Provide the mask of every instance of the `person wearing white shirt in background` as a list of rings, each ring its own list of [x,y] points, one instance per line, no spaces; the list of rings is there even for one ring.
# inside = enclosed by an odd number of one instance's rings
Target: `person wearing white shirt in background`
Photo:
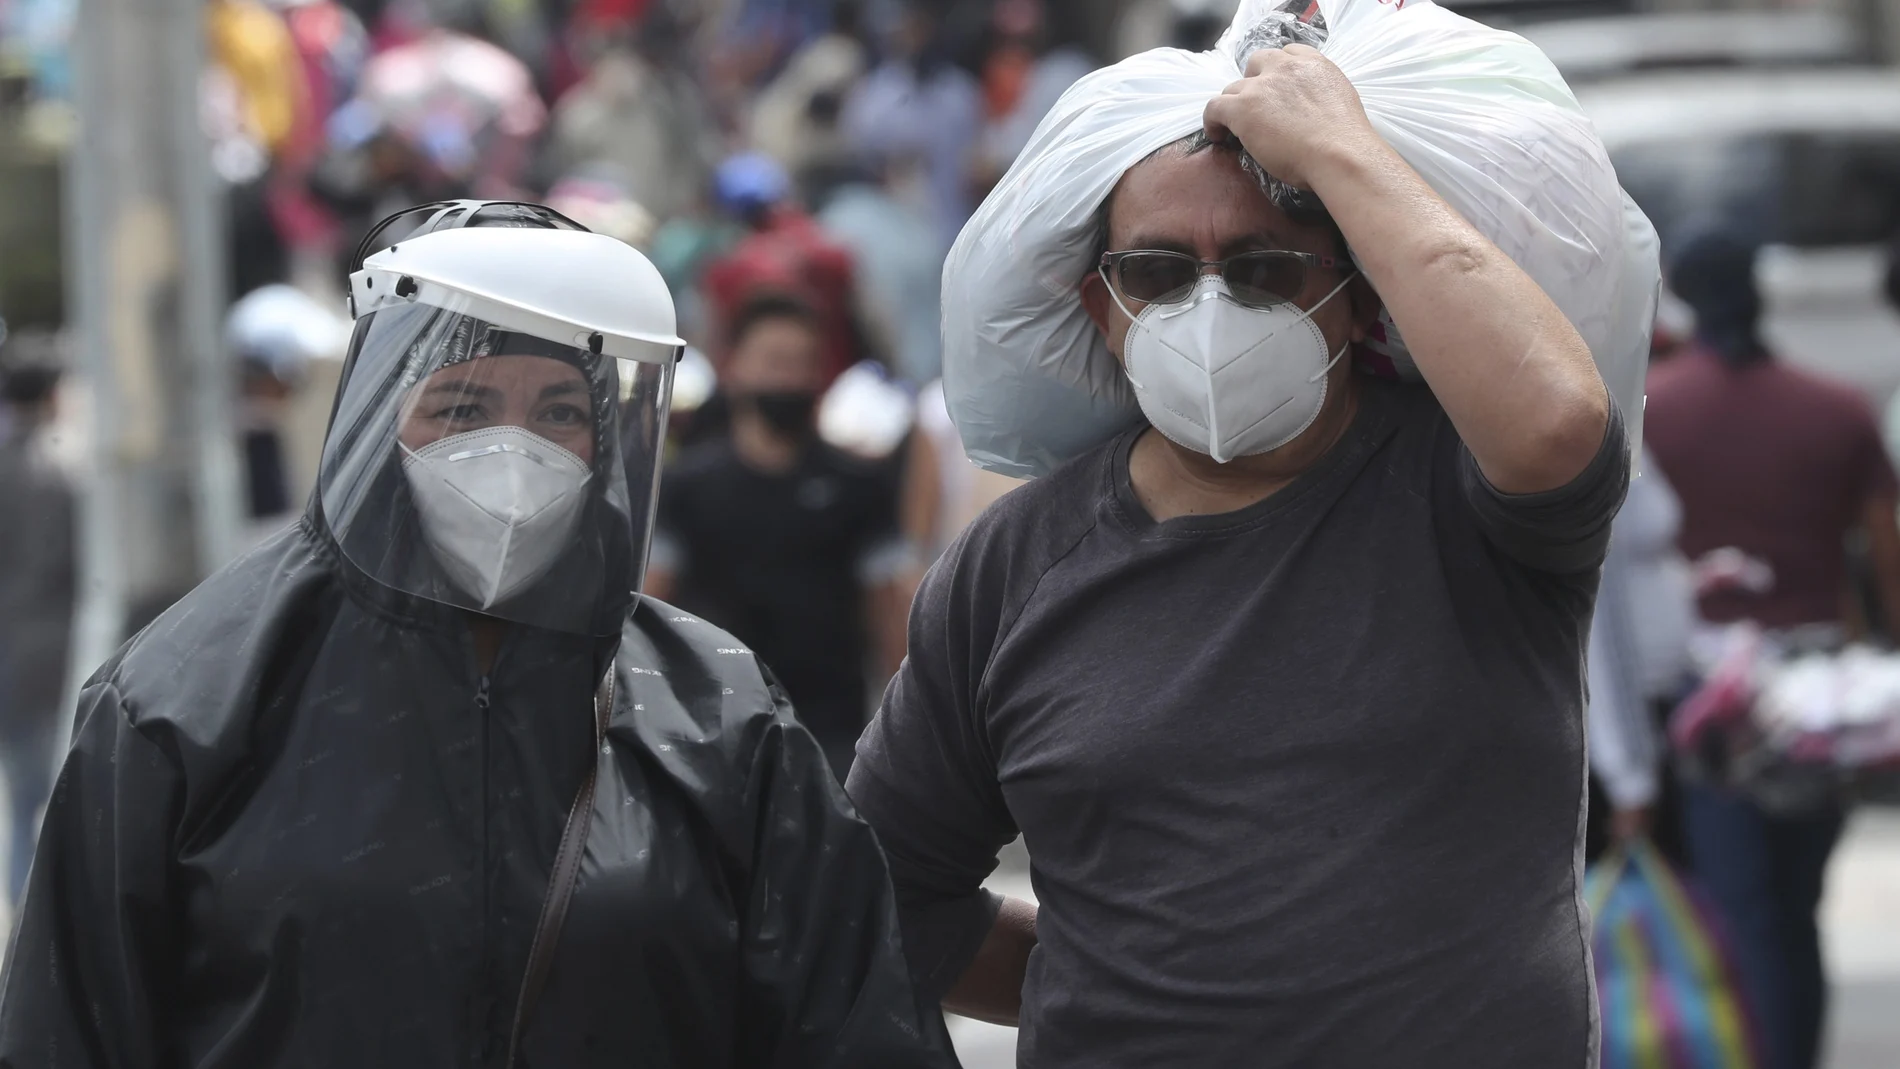
[[[1690,645],[1696,619],[1694,570],[1675,544],[1683,516],[1679,499],[1655,463],[1646,459],[1614,524],[1589,642],[1588,741],[1593,782],[1587,848],[1592,861],[1613,844],[1647,836],[1678,864],[1683,859],[1675,793],[1662,729],[1669,707],[1684,694],[1693,674]]]

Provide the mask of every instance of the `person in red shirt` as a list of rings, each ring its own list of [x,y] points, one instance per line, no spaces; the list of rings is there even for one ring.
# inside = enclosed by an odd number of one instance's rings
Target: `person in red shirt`
[[[1759,337],[1762,302],[1754,279],[1755,247],[1726,234],[1707,234],[1684,244],[1671,268],[1671,287],[1696,312],[1696,337],[1681,355],[1655,368],[1649,379],[1645,443],[1682,500],[1681,550],[1693,561],[1718,550],[1735,549],[1764,566],[1769,583],[1719,589],[1701,597],[1700,612],[1710,623],[1753,621],[1765,628],[1845,636],[1849,628],[1850,581],[1846,546],[1850,533],[1865,532],[1888,631],[1900,624],[1900,529],[1896,529],[1896,479],[1869,402],[1856,392],[1776,360]],[[1743,795],[1707,784],[1690,783],[1684,794],[1684,830],[1694,870],[1726,917],[1760,1016],[1768,1057],[1764,1069],[1812,1069],[1825,1020],[1826,986],[1814,916],[1827,860],[1841,829],[1844,814],[1835,806],[1794,814],[1767,812]]]
[[[826,383],[866,356],[857,319],[855,269],[851,252],[828,237],[808,214],[791,200],[791,179],[778,163],[761,154],[743,154],[722,164],[715,179],[717,199],[723,208],[746,224],[750,233],[706,268],[702,281],[722,355],[733,340],[725,336],[741,307],[761,293],[779,293],[796,297],[812,307],[820,321]]]

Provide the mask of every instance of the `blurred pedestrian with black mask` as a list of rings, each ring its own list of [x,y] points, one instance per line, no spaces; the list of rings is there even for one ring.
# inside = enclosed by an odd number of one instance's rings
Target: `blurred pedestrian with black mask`
[[[1682,508],[1680,547],[1693,562],[1719,550],[1740,550],[1768,581],[1704,591],[1698,602],[1702,618],[1716,625],[1750,621],[1808,648],[1836,648],[1847,639],[1849,588],[1846,542],[1852,531],[1865,532],[1887,620],[1900,620],[1900,529],[1896,528],[1897,481],[1869,403],[1852,389],[1798,370],[1776,359],[1759,334],[1763,303],[1755,278],[1756,246],[1729,233],[1713,231],[1684,242],[1670,267],[1670,287],[1696,314],[1695,340],[1687,352],[1657,367],[1649,381],[1645,443],[1679,495]],[[1714,783],[1690,781],[1683,792],[1684,832],[1693,869],[1729,922],[1740,968],[1760,1017],[1770,1069],[1813,1069],[1824,1032],[1827,988],[1815,918],[1828,860],[1842,829],[1844,813],[1830,801],[1797,812],[1769,811],[1745,794]]]
[[[691,448],[667,471],[647,590],[734,633],[779,674],[804,723],[820,741],[840,778],[846,773],[869,710],[868,674],[873,664],[886,679],[903,659],[913,554],[898,532],[896,492],[886,472],[827,445],[816,435],[816,408],[826,377],[817,316],[794,298],[762,294],[743,307],[732,324],[732,349],[720,373],[732,416],[729,435]]]
[[[10,810],[11,842],[7,880],[8,900],[17,907],[33,854],[40,810],[50,793],[59,720],[68,672],[67,657],[76,589],[75,506],[72,488],[46,455],[46,435],[57,414],[58,371],[52,366],[24,366],[6,370],[0,392],[11,418],[0,444],[0,584],[0,769],[4,770]]]

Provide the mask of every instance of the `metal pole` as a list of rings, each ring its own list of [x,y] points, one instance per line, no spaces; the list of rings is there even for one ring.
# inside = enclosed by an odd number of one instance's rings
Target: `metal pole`
[[[65,168],[70,306],[77,361],[92,394],[92,470],[81,495],[80,596],[73,627],[72,694],[123,641],[134,616],[178,596],[230,555],[237,532],[237,471],[228,400],[232,388],[221,350],[219,321],[226,298],[217,203],[199,118],[198,86],[203,64],[203,0],[81,0],[73,45],[78,135]]]
[[[71,709],[83,682],[114,647],[125,624],[128,582],[117,533],[122,527],[123,476],[114,458],[119,397],[113,381],[107,329],[110,302],[105,281],[108,271],[101,208],[110,203],[108,127],[101,115],[110,108],[115,86],[106,73],[110,66],[102,0],[81,0],[72,39],[73,103],[80,121],[64,167],[67,300],[75,366],[86,377],[90,398],[91,444],[87,479],[78,498],[78,602],[75,607],[66,708]],[[61,744],[54,750],[62,761],[73,717],[60,717]]]
[[[174,409],[190,429],[195,460],[191,487],[195,506],[195,537],[200,576],[217,570],[237,555],[245,513],[233,415],[238,399],[222,326],[229,286],[222,193],[209,161],[210,146],[199,117],[200,84],[205,63],[202,0],[167,0],[176,13],[171,21],[173,61],[165,66],[169,82],[182,271],[178,283],[182,353],[180,381],[188,385]]]

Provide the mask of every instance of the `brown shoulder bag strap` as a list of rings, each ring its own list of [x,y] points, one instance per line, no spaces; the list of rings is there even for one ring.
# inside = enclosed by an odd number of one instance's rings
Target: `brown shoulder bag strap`
[[[529,958],[511,1028],[506,1066],[511,1069],[517,1065],[523,1037],[547,979],[582,862],[594,804],[601,754],[612,713],[614,693],[614,669],[610,666],[596,693],[594,703],[595,735],[594,758],[567,817],[531,946]]]

